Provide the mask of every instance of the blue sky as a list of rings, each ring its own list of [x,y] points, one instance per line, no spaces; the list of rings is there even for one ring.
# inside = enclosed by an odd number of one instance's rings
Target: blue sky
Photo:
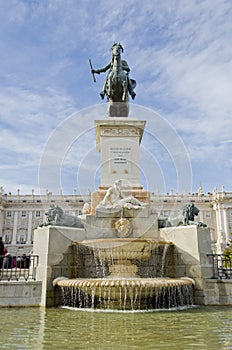
[[[97,83],[93,82],[88,63],[90,57],[95,68],[104,67],[110,60],[112,43],[120,41],[124,48],[123,59],[126,59],[131,69],[130,75],[137,81],[135,100],[131,102],[130,116],[147,120],[147,129],[141,146],[142,170],[142,181],[146,189],[167,193],[171,188],[176,192],[196,192],[201,184],[205,193],[216,187],[220,190],[223,184],[227,191],[232,191],[231,181],[232,79],[232,4],[230,0],[164,0],[125,1],[93,0],[0,0],[0,50],[1,54],[0,105],[1,141],[0,184],[6,192],[16,193],[18,187],[24,193],[30,193],[33,187],[38,194],[41,188],[51,190],[56,193],[60,187],[66,193],[72,193],[74,188],[83,194],[89,189],[93,192],[98,186],[100,157],[95,147],[94,119],[102,119],[106,111],[106,103],[101,101],[99,95],[105,78],[104,74],[97,76]],[[45,158],[51,165],[49,170],[42,167]]]

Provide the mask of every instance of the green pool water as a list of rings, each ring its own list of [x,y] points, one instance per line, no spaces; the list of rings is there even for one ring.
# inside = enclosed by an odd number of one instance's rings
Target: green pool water
[[[217,350],[232,349],[232,307],[200,307],[179,311],[160,311],[143,313],[101,312],[90,312],[59,308],[42,309],[38,308],[0,308],[0,349],[56,349],[83,349],[87,350],[96,349],[120,349],[170,349],[177,350],[204,349]]]

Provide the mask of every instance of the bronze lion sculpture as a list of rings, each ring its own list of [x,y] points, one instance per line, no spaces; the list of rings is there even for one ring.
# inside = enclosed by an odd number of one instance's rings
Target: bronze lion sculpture
[[[45,213],[45,214],[47,218],[47,222],[41,225],[40,226],[40,227],[52,225],[53,226],[64,226],[69,227],[84,228],[84,226],[80,218],[76,217],[77,216],[69,215],[65,214],[61,207],[60,207],[56,205],[52,204],[49,208]]]
[[[159,226],[160,228],[167,227],[184,226],[191,225],[195,225],[199,227],[206,227],[207,225],[201,222],[195,221],[194,220],[195,216],[198,216],[199,212],[199,209],[192,203],[187,203],[189,204],[185,204],[182,210],[181,214],[175,217],[169,217],[159,221]]]

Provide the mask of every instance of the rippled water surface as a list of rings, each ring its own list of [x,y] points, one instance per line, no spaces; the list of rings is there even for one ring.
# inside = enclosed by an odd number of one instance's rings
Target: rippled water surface
[[[0,328],[1,332],[0,343],[0,349],[77,349],[102,349],[171,349],[176,350],[205,349],[215,350],[232,349],[232,307],[199,307],[181,311],[169,311],[141,313],[87,312],[61,308],[42,309],[36,308],[0,308]]]

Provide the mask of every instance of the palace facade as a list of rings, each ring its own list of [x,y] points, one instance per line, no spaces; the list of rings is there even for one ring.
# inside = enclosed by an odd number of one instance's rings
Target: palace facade
[[[64,195],[61,193],[57,195],[48,192],[44,195],[36,195],[32,189],[32,193],[27,195],[21,194],[19,190],[15,196],[10,193],[6,194],[1,187],[0,194],[0,235],[8,248],[16,250],[24,248],[29,250],[32,249],[34,231],[38,226],[46,221],[46,217],[45,213],[52,203],[61,207],[68,214],[77,216],[81,215],[84,203],[91,203],[91,193],[84,195],[77,195],[75,192],[71,195]],[[225,192],[224,187],[220,192],[215,189],[213,193],[203,194],[201,187],[197,193],[191,194],[180,194],[168,193],[165,195],[151,193],[150,204],[152,211],[157,213],[159,217],[165,217],[174,216],[179,214],[184,204],[189,203],[193,203],[201,211],[196,220],[205,223],[211,232],[211,237],[212,247],[214,252],[220,254],[224,249],[231,238],[232,228],[232,192]]]

